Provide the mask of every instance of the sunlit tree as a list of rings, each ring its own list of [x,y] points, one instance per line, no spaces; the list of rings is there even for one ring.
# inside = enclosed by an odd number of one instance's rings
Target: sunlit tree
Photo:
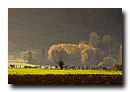
[[[117,63],[113,64],[113,69],[120,70],[122,70],[122,63]]]
[[[75,64],[81,62],[81,58],[79,46],[75,44],[59,44],[51,46],[48,52],[49,55],[49,59],[53,59],[52,60],[57,57],[57,58],[62,57],[63,57],[64,60],[69,62],[66,63],[71,64]]]
[[[115,62],[116,64],[116,59],[113,59],[113,57],[105,57],[104,59],[103,57],[103,62],[101,62],[97,65],[99,66],[110,67],[112,67]]]
[[[87,62],[88,58],[87,52],[86,54],[85,52],[81,54],[81,61],[85,64]]]
[[[83,41],[79,42],[79,46],[78,47],[80,50],[81,51],[87,48],[90,48],[90,46],[85,44],[84,40],[83,42],[81,42]]]
[[[88,42],[84,41],[80,41],[79,44],[86,44]]]
[[[88,48],[81,51],[81,60],[86,67],[86,65],[90,67],[93,65],[97,65],[98,63],[97,59],[95,57],[96,53],[95,50],[97,50],[92,48]],[[99,54],[99,53],[98,52],[98,54]],[[99,56],[99,58],[100,58],[100,57]]]

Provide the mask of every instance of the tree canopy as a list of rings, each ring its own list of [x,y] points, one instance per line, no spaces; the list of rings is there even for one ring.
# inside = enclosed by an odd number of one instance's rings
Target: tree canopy
[[[25,9],[16,8],[18,9],[10,8],[8,11],[8,48],[9,54],[13,52],[18,53],[17,51],[21,52],[24,51],[23,54],[22,58],[31,62],[44,62],[44,60],[48,64],[52,63],[51,61],[55,58],[63,57],[66,62],[66,63],[80,65],[80,64],[87,65],[97,65],[101,62],[103,62],[103,58],[107,57],[111,57],[116,60],[117,63],[122,62],[122,46],[119,45],[122,44],[122,10],[121,8],[117,9],[118,8],[105,9],[101,8],[91,9],[86,8],[78,9],[48,9],[46,8],[42,9],[38,9],[32,8],[34,9],[29,9],[23,8]],[[46,52],[42,51],[41,52],[41,48],[45,48]],[[33,54],[33,52],[35,52],[38,54]],[[28,49],[30,48],[31,49],[29,52]]]
[[[101,42],[100,38],[96,32],[91,32],[89,35],[89,43],[90,47],[91,45],[95,47],[98,47]]]
[[[101,62],[97,65],[99,66],[108,67],[113,67],[113,64],[116,63],[116,59],[113,59],[113,57],[105,57],[104,59],[103,57],[103,62]]]

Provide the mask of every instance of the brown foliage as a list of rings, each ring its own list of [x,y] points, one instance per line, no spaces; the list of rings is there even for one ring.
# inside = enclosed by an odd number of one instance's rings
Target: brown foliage
[[[122,70],[122,63],[117,63],[113,64],[113,69],[120,70]]]
[[[104,59],[103,57],[103,62],[101,62],[97,65],[99,66],[110,67],[114,66],[113,65],[116,61],[117,60],[112,58],[114,57],[105,57]]]

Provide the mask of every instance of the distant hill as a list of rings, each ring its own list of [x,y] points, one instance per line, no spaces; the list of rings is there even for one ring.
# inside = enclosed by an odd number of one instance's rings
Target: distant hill
[[[115,9],[110,8],[106,9],[102,8],[89,8],[77,8],[79,9],[73,8],[72,9],[66,8],[53,8],[55,9],[47,8],[21,8],[9,8],[8,11],[8,25],[9,41],[14,42],[12,43],[17,43],[20,45],[25,43],[23,42],[18,42],[21,41],[25,36],[30,35],[34,35],[40,37],[44,37],[45,39],[43,46],[48,47],[54,44],[54,40],[58,42],[55,43],[79,43],[79,41],[85,40],[87,43],[89,39],[89,33],[94,31],[95,32],[102,38],[105,34],[106,35],[114,36],[118,42],[121,42],[122,38],[122,11],[121,7],[120,9],[113,8]],[[20,36],[21,34],[21,38],[19,38]],[[14,36],[15,38],[11,37]],[[38,38],[34,39],[37,40]],[[15,33],[15,37],[14,35]]]

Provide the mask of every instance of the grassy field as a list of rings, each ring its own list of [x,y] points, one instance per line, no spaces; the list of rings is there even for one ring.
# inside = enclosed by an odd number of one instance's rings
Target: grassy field
[[[20,58],[19,54],[15,53],[18,55],[16,59],[14,60],[12,55],[9,55],[8,60],[8,67],[10,67],[10,64],[13,64],[17,65],[17,69],[13,68],[15,69],[9,68],[8,69],[8,74],[11,74],[24,75],[28,74],[37,75],[37,74],[40,75],[52,74],[57,75],[62,74],[60,75],[73,74],[100,74],[113,75],[117,74],[118,75],[122,75],[122,71],[107,71],[99,70],[101,71],[97,70],[93,71],[95,70],[62,70],[48,69],[19,69],[21,64],[21,68],[22,68],[26,65],[35,67],[33,66],[36,66],[32,64],[28,64],[27,62]],[[39,66],[39,65],[35,65],[37,66]],[[44,66],[41,67],[44,68]]]
[[[118,75],[122,75],[122,71],[111,71],[97,70],[70,70],[72,69],[68,70],[62,70],[48,69],[14,69],[16,68],[13,69],[9,68],[8,70],[8,74],[12,74],[23,75],[29,74],[36,75],[43,75],[50,74],[59,75],[74,74],[99,74],[112,75],[116,75],[114,74]]]

